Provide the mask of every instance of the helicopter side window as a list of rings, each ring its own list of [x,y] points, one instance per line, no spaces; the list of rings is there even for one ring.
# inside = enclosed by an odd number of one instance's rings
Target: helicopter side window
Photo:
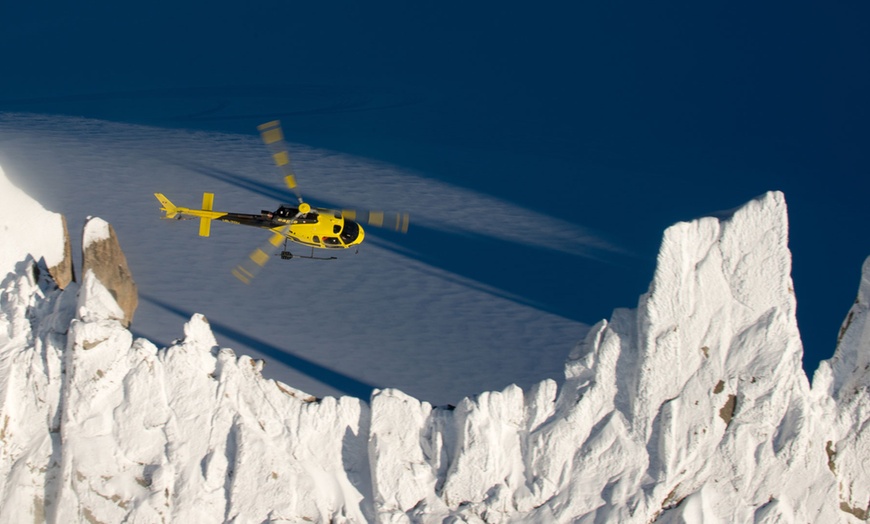
[[[341,230],[341,226],[337,224],[333,226],[333,233],[335,234],[339,234]]]
[[[336,237],[323,237],[323,241],[326,247],[341,247],[341,243],[339,239]]]

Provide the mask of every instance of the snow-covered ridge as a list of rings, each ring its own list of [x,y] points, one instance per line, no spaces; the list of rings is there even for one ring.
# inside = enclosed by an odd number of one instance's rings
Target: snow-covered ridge
[[[820,367],[812,389],[800,366],[801,352],[790,273],[785,200],[781,193],[770,193],[743,206],[727,219],[707,218],[673,226],[665,232],[654,280],[635,310],[620,310],[594,327],[567,358],[564,382],[545,381],[526,392],[516,387],[464,399],[455,407],[436,407],[391,389],[376,391],[368,401],[349,397],[317,399],[260,375],[262,363],[218,347],[205,318],[195,314],[184,328],[185,338],[166,349],[134,336],[124,327],[111,294],[92,272],[61,290],[33,266],[44,254],[16,246],[20,258],[2,279],[0,301],[0,521],[367,522],[566,522],[570,521],[635,522],[856,522],[868,517],[870,482],[864,465],[870,461],[870,331],[870,258],[865,264],[858,298],[848,315],[834,357]],[[1,222],[0,232],[22,227],[41,229],[41,223]]]
[[[11,182],[0,166],[0,233],[2,240],[2,249],[0,249],[0,276],[14,270],[16,264],[23,261],[28,254],[36,260],[43,260],[45,267],[54,270],[55,278],[62,287],[72,279],[71,270],[71,258],[66,224],[63,216],[47,210]]]

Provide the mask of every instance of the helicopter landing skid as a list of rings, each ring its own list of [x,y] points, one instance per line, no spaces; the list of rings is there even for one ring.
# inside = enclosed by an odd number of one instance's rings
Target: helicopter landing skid
[[[285,250],[281,251],[280,256],[282,260],[290,260],[294,258],[299,258],[315,260],[334,260],[338,258],[334,256],[328,257],[318,257],[314,256],[314,251],[312,248],[312,253],[310,256],[302,255],[295,255],[290,252]]]

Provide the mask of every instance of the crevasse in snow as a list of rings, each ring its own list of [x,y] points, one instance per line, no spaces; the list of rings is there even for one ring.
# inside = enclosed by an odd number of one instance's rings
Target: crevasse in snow
[[[847,315],[834,356],[818,369],[812,389],[803,371],[787,245],[787,216],[783,194],[770,192],[723,218],[707,218],[675,225],[665,232],[653,282],[634,310],[623,309],[596,325],[567,358],[564,381],[543,381],[526,392],[514,386],[464,399],[456,406],[435,407],[392,389],[377,390],[370,399],[314,397],[260,375],[261,363],[218,346],[205,318],[195,314],[185,326],[185,338],[162,349],[124,329],[112,296],[91,272],[62,291],[34,267],[42,254],[21,245],[19,263],[4,269],[0,302],[0,520],[94,521],[381,522],[568,522],[732,522],[856,522],[868,517],[870,482],[864,465],[870,461],[870,329],[867,318],[870,293],[870,258],[864,266],[858,298]],[[43,228],[39,221],[25,226],[3,223],[3,227]]]

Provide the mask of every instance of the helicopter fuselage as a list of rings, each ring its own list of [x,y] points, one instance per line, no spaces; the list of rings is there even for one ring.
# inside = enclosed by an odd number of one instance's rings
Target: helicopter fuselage
[[[282,206],[276,211],[264,210],[259,214],[226,213],[214,219],[223,222],[262,228],[271,230],[276,233],[283,233],[289,240],[306,246],[325,249],[344,249],[361,244],[365,235],[362,227],[354,221],[343,217],[338,211],[320,208],[312,208],[309,212],[297,217],[298,208]],[[292,225],[286,229],[292,220]]]
[[[272,234],[260,247],[255,249],[231,271],[233,275],[245,284],[249,284],[258,272],[280,248],[280,258],[286,261],[295,257],[287,248],[288,241],[313,248],[311,255],[295,255],[301,258],[316,260],[336,260],[337,256],[315,256],[314,248],[334,250],[345,249],[361,244],[366,236],[360,222],[370,226],[389,229],[406,234],[409,224],[409,213],[387,213],[383,211],[346,209],[339,211],[322,208],[313,208],[305,202],[298,186],[279,121],[270,121],[258,126],[261,137],[272,153],[272,159],[283,175],[284,184],[295,196],[299,203],[292,206],[282,205],[275,211],[264,210],[257,214],[251,214],[217,211],[213,209],[214,193],[204,192],[201,209],[176,206],[162,193],[154,193],[167,219],[188,217],[199,218],[199,236],[210,237],[211,222],[218,221],[270,230]]]
[[[163,206],[167,218],[191,217],[200,219],[200,236],[210,236],[210,221],[219,221],[271,230],[278,239],[272,242],[277,247],[282,238],[309,247],[325,249],[344,249],[358,245],[363,242],[365,235],[363,228],[355,221],[344,217],[341,212],[322,208],[312,208],[305,203],[304,214],[297,207],[281,206],[275,211],[262,210],[260,214],[247,214],[212,210],[213,194],[208,193],[204,194],[202,209],[198,209],[174,206],[163,194],[154,194]]]

